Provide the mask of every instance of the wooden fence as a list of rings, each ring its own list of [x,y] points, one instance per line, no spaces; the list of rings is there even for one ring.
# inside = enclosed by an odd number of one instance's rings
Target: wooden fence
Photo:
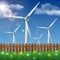
[[[60,44],[0,44],[0,51],[4,51],[15,52],[20,52],[23,51],[21,52],[28,51],[52,51],[59,50],[60,52]]]

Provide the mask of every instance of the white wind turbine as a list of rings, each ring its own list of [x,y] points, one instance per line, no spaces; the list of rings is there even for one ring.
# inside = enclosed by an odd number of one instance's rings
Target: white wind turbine
[[[17,43],[16,42],[15,34],[21,25],[20,25],[12,32],[4,32],[6,33],[14,35],[13,36],[13,44]]]
[[[34,8],[28,13],[26,17],[20,16],[3,16],[6,18],[13,18],[24,19],[25,21],[25,44],[29,43],[28,42],[28,32],[29,34],[31,39],[31,35],[29,29],[28,22],[29,18],[27,17],[31,16],[31,15],[40,3],[39,1]]]
[[[38,40],[38,44],[40,44],[40,40],[43,35],[42,33],[38,38],[34,38],[32,39]]]
[[[50,43],[51,37],[50,33],[50,29],[56,21],[57,19],[57,18],[47,27],[36,27],[38,28],[47,29],[48,31],[48,45]]]

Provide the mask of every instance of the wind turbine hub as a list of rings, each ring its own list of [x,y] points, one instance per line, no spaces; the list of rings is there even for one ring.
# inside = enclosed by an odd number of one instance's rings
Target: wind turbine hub
[[[15,34],[15,32],[12,33]]]
[[[26,17],[26,20],[29,21],[28,17]]]
[[[50,27],[48,27],[48,30],[50,30]]]

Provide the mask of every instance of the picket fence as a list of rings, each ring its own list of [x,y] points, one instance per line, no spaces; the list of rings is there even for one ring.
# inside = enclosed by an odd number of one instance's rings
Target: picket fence
[[[39,51],[37,52],[42,51],[47,52],[48,51],[52,51],[59,50],[60,52],[60,44],[0,44],[0,51],[4,51],[13,52],[19,52],[23,51],[22,52],[27,51],[31,51],[31,52],[35,51]]]

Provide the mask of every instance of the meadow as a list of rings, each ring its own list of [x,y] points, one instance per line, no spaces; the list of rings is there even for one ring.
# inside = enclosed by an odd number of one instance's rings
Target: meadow
[[[32,51],[34,52],[17,52],[19,53],[15,52],[8,52],[4,51],[0,52],[0,60],[60,60],[60,53],[57,49],[56,51],[52,51],[51,53],[51,51],[45,52],[41,51],[43,52]]]

